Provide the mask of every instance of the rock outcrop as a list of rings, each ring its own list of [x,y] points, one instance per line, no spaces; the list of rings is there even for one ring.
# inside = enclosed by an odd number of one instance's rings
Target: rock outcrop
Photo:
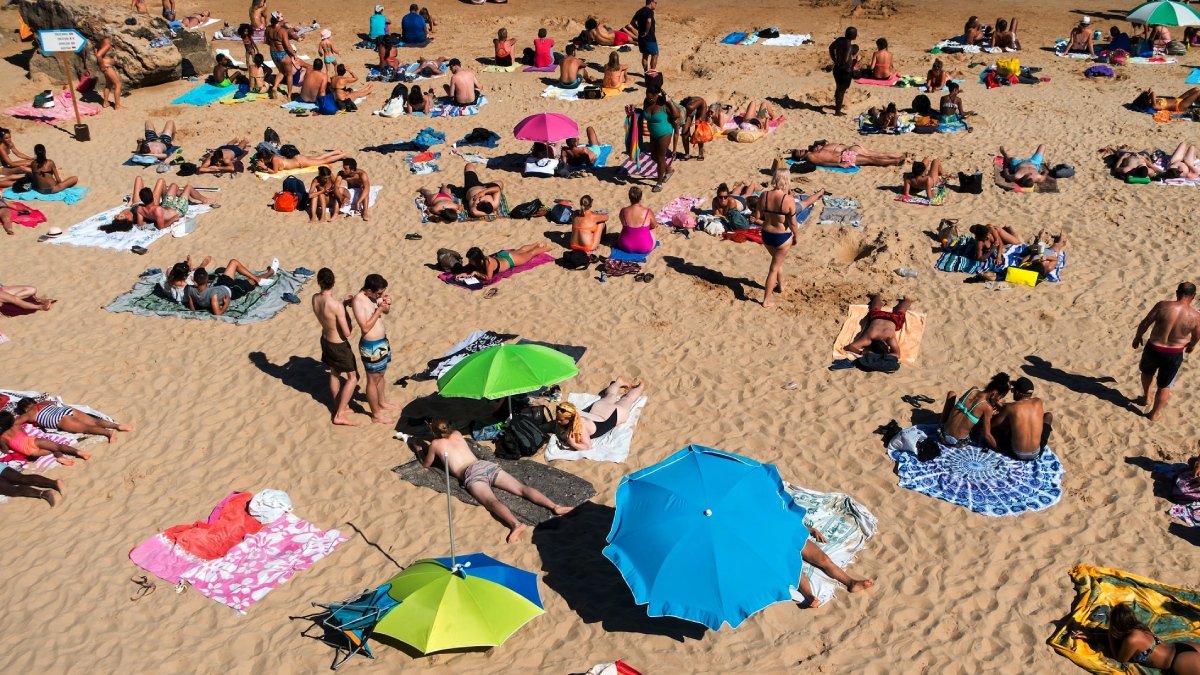
[[[177,80],[183,75],[185,62],[189,62],[194,71],[201,74],[211,72],[214,65],[214,54],[203,33],[183,30],[173,37],[167,22],[160,17],[130,13],[127,6],[114,4],[103,6],[88,0],[20,0],[19,7],[23,20],[33,30],[75,28],[90,41],[81,58],[72,58],[77,74],[86,67],[99,77],[99,69],[95,60],[95,50],[106,30],[111,31],[116,69],[127,87],[149,86]],[[43,56],[36,48],[30,60],[30,73],[44,73],[56,80],[61,79],[61,66],[56,57]],[[162,36],[172,38],[170,44],[151,48],[150,41]],[[124,23],[131,16],[137,21],[133,26]]]

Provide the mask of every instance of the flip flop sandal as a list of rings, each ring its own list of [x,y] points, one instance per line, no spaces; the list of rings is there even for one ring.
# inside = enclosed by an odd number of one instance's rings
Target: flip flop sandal
[[[404,236],[405,240],[413,241],[422,239],[422,235],[418,233],[409,233]]]
[[[156,583],[148,580],[147,575],[136,575],[129,580],[138,585],[138,590],[130,597],[130,601],[137,601],[150,594],[156,590]]]
[[[300,304],[300,298],[292,293],[284,293],[281,297],[284,301],[293,304]]]
[[[495,288],[487,289],[483,295],[483,299],[490,299],[496,297],[499,289]]]
[[[653,280],[655,275],[652,273],[643,273],[641,281],[644,283],[649,283]]]
[[[663,185],[664,184],[661,183],[657,184],[652,188],[652,192],[657,193],[662,192],[663,190]]]
[[[634,275],[633,280],[636,282],[640,282],[644,281],[645,274],[641,273],[638,273]]]

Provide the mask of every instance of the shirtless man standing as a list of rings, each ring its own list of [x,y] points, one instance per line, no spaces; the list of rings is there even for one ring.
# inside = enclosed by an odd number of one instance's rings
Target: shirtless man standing
[[[329,367],[330,387],[333,401],[331,422],[335,425],[358,426],[355,422],[350,421],[347,417],[349,403],[357,388],[358,377],[356,360],[348,341],[352,331],[347,314],[345,301],[335,298],[332,291],[335,281],[334,273],[329,268],[321,268],[318,272],[316,278],[320,290],[312,296],[312,308],[321,327],[321,361]]]
[[[359,350],[367,380],[366,393],[371,412],[371,422],[390,425],[394,420],[383,417],[383,411],[400,409],[398,405],[386,403],[384,399],[384,376],[391,357],[383,316],[391,311],[392,299],[386,292],[388,283],[381,275],[372,273],[366,277],[362,288],[350,301],[353,314],[361,332]]]
[[[318,98],[328,93],[329,78],[323,69],[323,62],[322,58],[317,58],[307,70],[302,80],[302,85],[300,93],[300,100],[309,103],[316,103]]]
[[[449,84],[443,86],[447,94],[457,105],[473,105],[477,102],[482,93],[481,87],[474,72],[469,69],[463,68],[459,59],[455,58],[449,61],[449,68],[451,75]]]
[[[830,44],[829,53],[833,65],[832,70],[835,86],[835,116],[845,116],[843,109],[845,93],[851,86],[855,61],[852,51],[854,38],[858,37],[856,27],[848,27],[843,36],[836,39]]]
[[[1028,377],[1020,377],[1012,384],[1013,402],[1006,404],[992,420],[992,429],[999,443],[997,450],[1010,454],[1020,460],[1031,461],[1037,458],[1046,446],[1052,430],[1052,413],[1045,412],[1042,400],[1033,396],[1034,384]]]
[[[431,467],[436,459],[445,461],[451,475],[458,479],[464,489],[509,529],[506,541],[512,543],[516,542],[525,527],[495,495],[494,488],[506,491],[544,508],[559,516],[569,513],[573,508],[558,505],[536,489],[524,485],[493,462],[479,459],[474,455],[461,433],[452,429],[446,420],[432,419],[428,426],[435,438],[431,441],[413,439],[411,443],[421,459],[423,467]]]
[[[891,311],[882,310],[883,303],[879,294],[872,294],[869,298],[869,309],[866,317],[867,325],[852,342],[842,347],[845,351],[861,355],[869,347],[871,351],[882,354],[891,354],[900,360],[902,356],[898,335],[905,325],[907,311],[913,302],[912,298],[900,298]]]
[[[293,74],[295,70],[293,60],[296,55],[291,45],[287,29],[281,23],[279,18],[273,15],[270,20],[270,26],[265,30],[264,38],[270,51],[271,59],[281,71],[281,75],[286,85],[286,94],[290,102],[293,90]]]
[[[368,220],[369,196],[371,188],[369,178],[366,171],[357,167],[356,159],[346,157],[342,162],[342,168],[337,175],[346,183],[347,188],[360,190],[358,197],[351,206],[351,210],[359,213],[364,222]],[[349,193],[344,197],[349,200]]]
[[[1153,325],[1139,364],[1143,394],[1134,404],[1146,406],[1149,401],[1151,385],[1157,372],[1157,390],[1149,417],[1153,422],[1158,420],[1169,399],[1170,393],[1184,360],[1184,353],[1191,353],[1200,339],[1200,314],[1192,306],[1196,293],[1196,285],[1190,282],[1183,282],[1178,285],[1174,301],[1167,300],[1156,303],[1139,325],[1132,344],[1134,350],[1142,347],[1142,334]]]

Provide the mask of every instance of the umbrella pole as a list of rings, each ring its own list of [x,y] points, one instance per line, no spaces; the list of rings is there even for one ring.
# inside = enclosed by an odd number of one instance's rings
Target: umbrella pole
[[[512,396],[507,397],[509,413],[508,418],[510,422],[513,417]]]
[[[453,526],[452,511],[452,502],[450,480],[450,474],[448,464],[448,453],[443,452],[443,462],[445,470],[446,482],[447,506],[448,520],[450,539],[450,548],[451,566],[452,570],[456,566],[455,555]]]

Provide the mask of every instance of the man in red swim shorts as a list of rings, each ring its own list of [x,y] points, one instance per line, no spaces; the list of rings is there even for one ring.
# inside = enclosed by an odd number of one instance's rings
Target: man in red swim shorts
[[[910,298],[900,298],[891,311],[882,310],[883,305],[880,295],[873,294],[869,296],[869,305],[865,327],[850,344],[843,347],[846,352],[863,355],[867,350],[882,354],[892,354],[898,359],[902,358],[898,335],[899,331],[904,328],[907,312],[914,300]]]
[[[1196,295],[1196,286],[1188,281],[1178,284],[1175,301],[1168,300],[1157,302],[1139,325],[1132,344],[1135,350],[1142,346],[1142,335],[1151,327],[1151,333],[1146,343],[1139,366],[1143,396],[1134,402],[1138,405],[1149,404],[1151,385],[1157,380],[1158,388],[1148,417],[1153,421],[1158,420],[1167,402],[1184,360],[1185,353],[1191,353],[1200,339],[1200,314],[1192,305]]]

